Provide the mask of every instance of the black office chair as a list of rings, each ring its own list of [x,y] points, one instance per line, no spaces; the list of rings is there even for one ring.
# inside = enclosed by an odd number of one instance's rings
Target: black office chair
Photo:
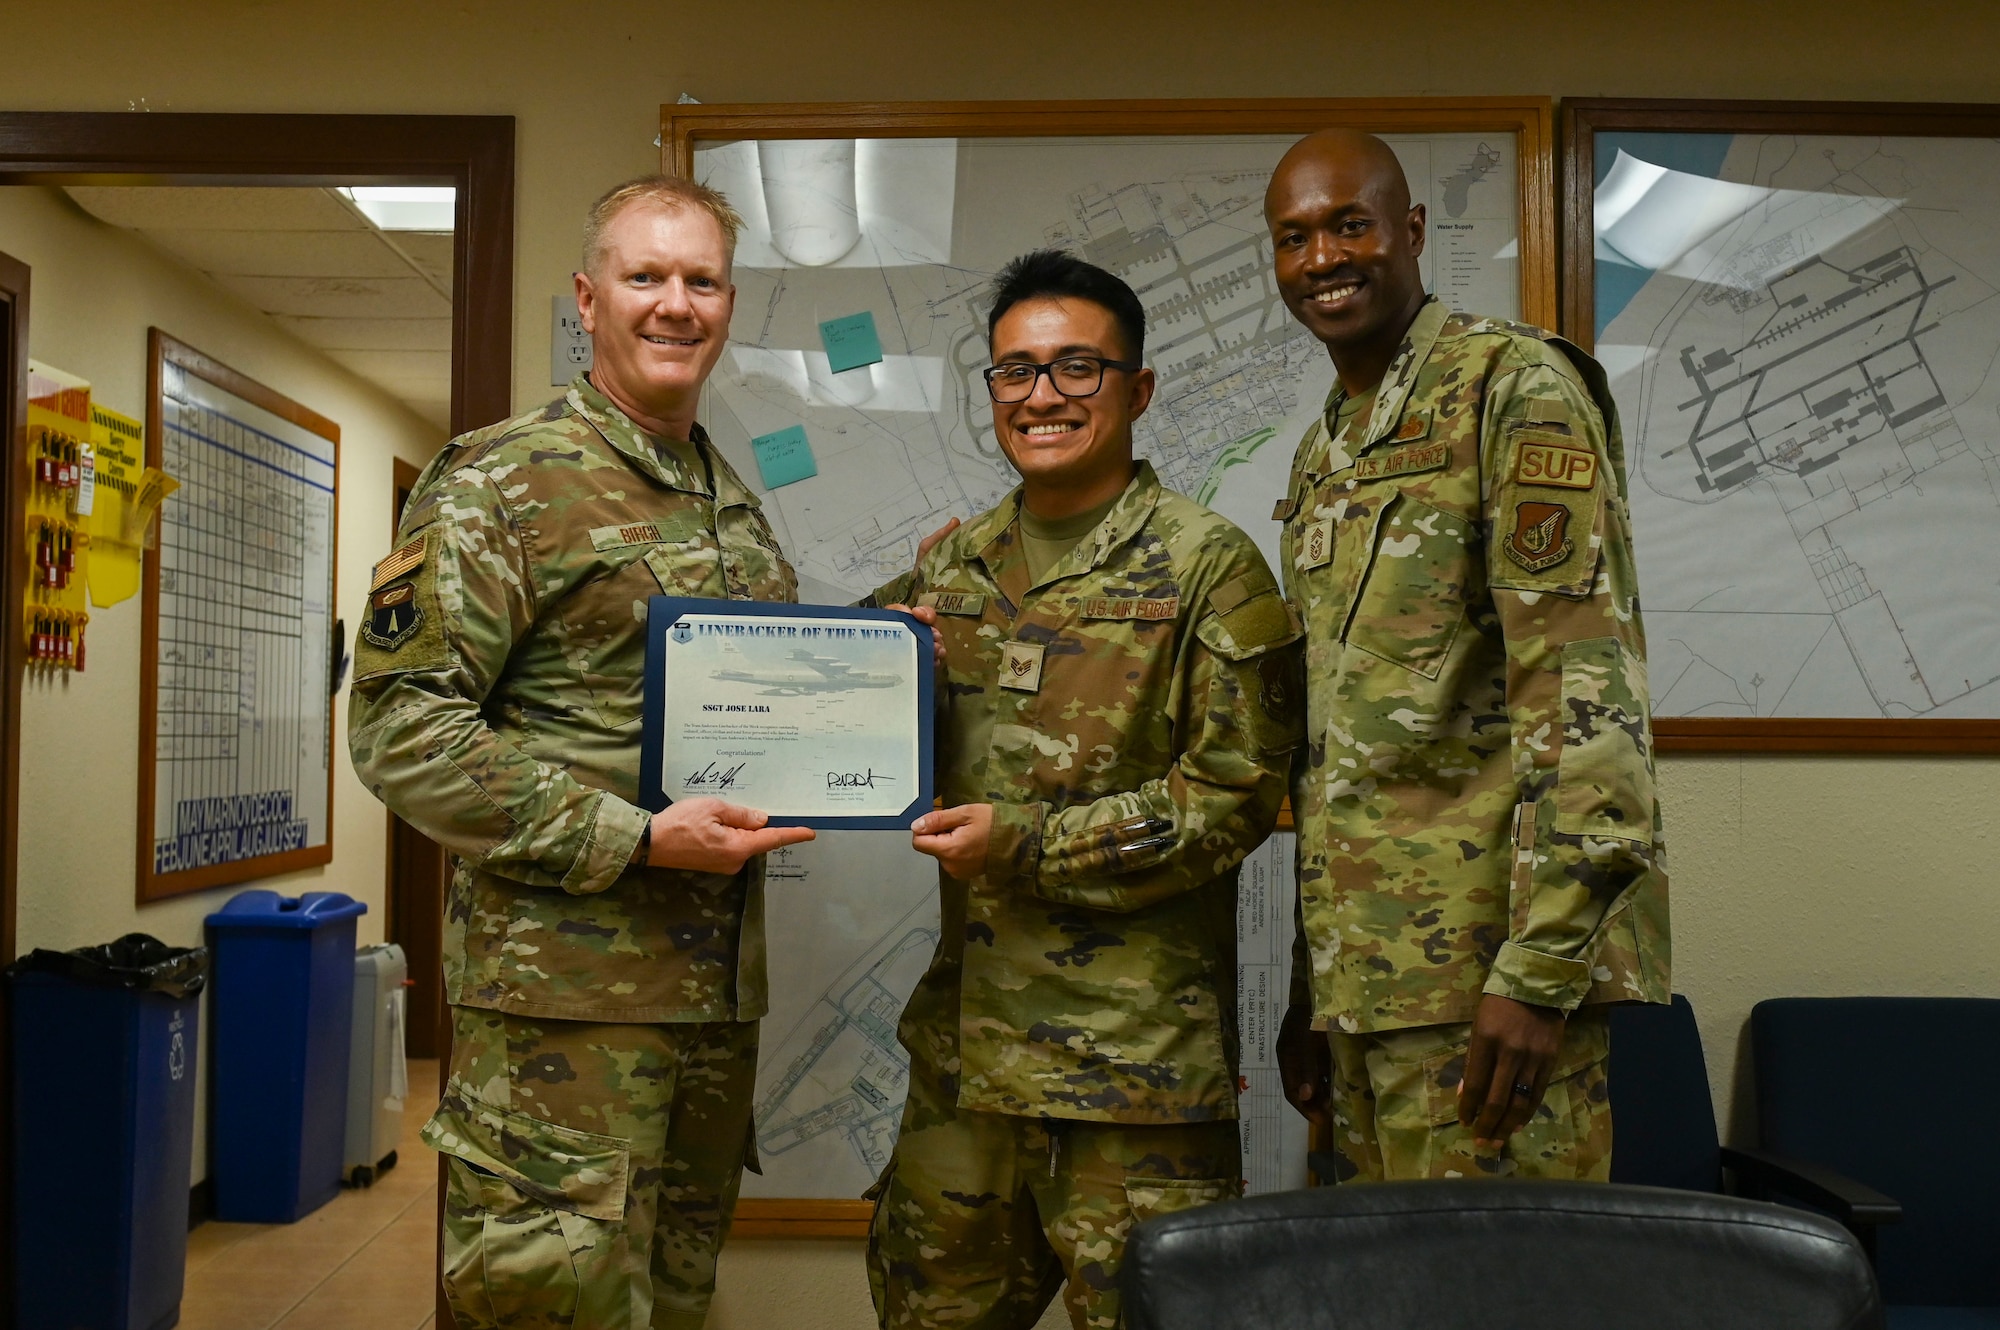
[[[1608,1073],[1613,1123],[1612,1182],[1721,1193],[1725,1169],[1736,1192],[1753,1198],[1803,1201],[1839,1218],[1872,1257],[1878,1228],[1901,1219],[1898,1202],[1816,1160],[1802,1160],[1783,1150],[1726,1148],[1720,1144],[1699,1029],[1687,997],[1676,994],[1670,1005],[1621,1004],[1610,1011],[1611,1058]]]
[[[2000,998],[1788,998],[1758,1003],[1751,1016],[1760,1145],[1792,1159],[1807,1160],[1888,1192],[1902,1204],[1903,1223],[1882,1233],[1876,1254],[1882,1294],[1893,1330],[2000,1327],[2000,1164],[1985,1117],[2000,1100]]]
[[[1880,1330],[1881,1310],[1869,1265],[1854,1238],[1830,1219],[1776,1205],[1692,1192],[1600,1184],[1497,1180],[1350,1185],[1277,1194],[1176,1213],[1136,1227],[1122,1269],[1128,1330],[1520,1330]]]

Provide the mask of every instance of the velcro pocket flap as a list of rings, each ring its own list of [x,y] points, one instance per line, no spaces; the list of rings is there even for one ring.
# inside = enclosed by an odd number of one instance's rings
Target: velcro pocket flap
[[[1208,595],[1208,611],[1197,624],[1198,637],[1213,651],[1227,659],[1242,661],[1298,639],[1302,630],[1292,609],[1268,575],[1244,574],[1217,587]]]
[[[550,1207],[594,1219],[616,1222],[624,1216],[629,1169],[629,1145],[623,1140],[551,1124],[525,1115],[492,1107],[453,1084],[421,1135],[428,1146],[497,1175]]]

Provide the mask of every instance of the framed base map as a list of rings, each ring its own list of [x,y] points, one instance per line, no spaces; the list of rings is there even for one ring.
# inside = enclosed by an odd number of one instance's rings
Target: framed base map
[[[159,548],[144,564],[137,899],[141,902],[330,862],[333,627],[339,426],[154,328],[150,335],[148,461],[181,483],[161,508]]]
[[[1661,748],[2000,751],[2000,354],[2000,107],[1585,101],[1566,103],[1565,331],[1605,364],[1623,423],[1658,743]]]
[[[1305,132],[1338,125],[1382,134],[1429,212],[1425,283],[1457,308],[1548,324],[1555,318],[1552,108],[1542,97],[1469,99],[1026,102],[662,107],[663,168],[721,188],[746,219],[735,257],[736,308],[729,346],[709,383],[702,419],[739,472],[763,477],[762,506],[800,575],[802,601],[840,604],[859,598],[911,567],[918,539],[952,517],[967,519],[994,505],[1018,482],[997,443],[981,370],[989,363],[984,300],[992,277],[1010,258],[1045,245],[1066,248],[1126,279],[1144,304],[1157,393],[1134,438],[1165,484],[1232,518],[1277,563],[1273,500],[1284,492],[1294,447],[1333,383],[1325,350],[1289,317],[1275,288],[1262,196],[1281,154]],[[766,1173],[746,1180],[735,1232],[747,1235],[861,1234],[870,1208],[858,1198],[886,1163],[900,1118],[908,1063],[895,1037],[895,1018],[936,947],[936,871],[897,833],[839,834],[771,857],[769,932],[773,997],[758,1076],[757,1139]],[[1285,1103],[1269,1054],[1288,985],[1291,837],[1279,835],[1251,856],[1239,901],[1244,1171],[1253,1192],[1305,1185],[1305,1124]]]

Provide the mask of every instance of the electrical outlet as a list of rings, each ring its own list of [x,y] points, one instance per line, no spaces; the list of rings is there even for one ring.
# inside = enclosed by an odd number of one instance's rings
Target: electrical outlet
[[[593,348],[590,336],[583,328],[573,292],[552,296],[550,370],[552,386],[567,386],[580,371],[588,371],[593,366]]]

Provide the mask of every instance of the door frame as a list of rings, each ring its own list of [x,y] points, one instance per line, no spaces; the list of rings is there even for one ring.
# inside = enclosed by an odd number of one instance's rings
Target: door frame
[[[30,268],[11,256],[0,252],[0,386],[0,430],[4,430],[4,465],[0,465],[0,521],[5,524],[0,544],[0,738],[0,964],[11,962],[16,954],[16,905],[21,701],[25,670],[25,629],[26,550],[22,535],[26,517],[26,417]],[[13,1289],[13,1218],[7,1198],[13,1195],[12,1146],[0,1142],[0,1288]],[[10,993],[0,983],[0,1119],[11,1142],[12,1066]],[[12,1296],[0,1316],[0,1325],[12,1325]]]
[[[452,302],[451,433],[455,435],[510,416],[512,395],[515,178],[515,122],[511,116],[47,112],[0,112],[0,185],[299,186],[433,184],[456,188]],[[5,671],[0,681],[0,930],[1,960],[12,960],[15,944],[15,847],[18,841],[19,714],[24,674],[19,603],[26,570],[18,507],[25,502],[25,393],[5,441],[4,512],[8,525],[0,540],[6,622],[0,628]],[[1,1239],[11,1234],[11,1099],[0,1099]],[[0,1330],[14,1326],[13,1298],[0,1299]],[[25,390],[25,336],[11,349]],[[453,1325],[440,1288],[438,1326]],[[25,271],[17,304],[25,328]]]

